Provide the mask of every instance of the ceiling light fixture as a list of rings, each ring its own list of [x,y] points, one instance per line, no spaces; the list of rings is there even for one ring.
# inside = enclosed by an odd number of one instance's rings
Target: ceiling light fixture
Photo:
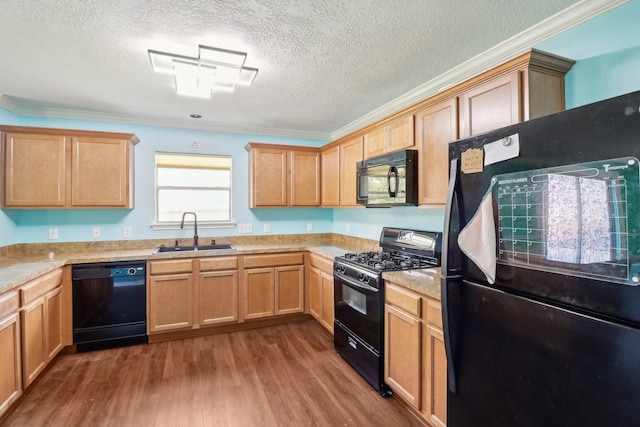
[[[177,93],[181,95],[210,98],[212,93],[219,92],[233,92],[236,86],[249,86],[255,79],[258,69],[244,66],[247,54],[243,52],[234,51],[199,45],[199,54],[197,58],[179,55],[153,50],[148,50],[149,56],[153,70],[158,73],[174,75]]]

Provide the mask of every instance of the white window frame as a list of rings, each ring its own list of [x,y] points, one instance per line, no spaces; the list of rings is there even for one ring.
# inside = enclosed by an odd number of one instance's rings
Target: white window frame
[[[151,225],[153,229],[176,229],[180,228],[180,221],[159,221],[160,214],[159,209],[160,191],[164,189],[182,189],[192,191],[196,191],[201,190],[205,191],[216,190],[225,190],[229,192],[229,221],[210,221],[198,219],[198,228],[230,228],[235,227],[235,223],[231,221],[233,204],[232,195],[233,177],[232,168],[232,157],[229,155],[207,154],[178,153],[166,152],[156,152],[154,156],[155,192],[155,223]],[[171,157],[178,159],[182,157],[186,158],[190,157],[195,158],[199,157],[203,159],[210,158],[214,163],[216,159],[228,159],[229,163],[229,170],[230,178],[228,187],[210,186],[211,187],[201,186],[195,187],[174,185],[162,186],[158,185],[158,169],[159,171],[158,158],[166,155],[165,161],[171,162]],[[193,215],[188,215],[184,220],[193,223]],[[206,161],[203,161],[199,167],[206,169]],[[191,211],[189,207],[185,207],[185,211]],[[211,169],[216,169],[212,165]],[[167,168],[172,166],[163,166]],[[194,168],[196,167],[194,161]]]

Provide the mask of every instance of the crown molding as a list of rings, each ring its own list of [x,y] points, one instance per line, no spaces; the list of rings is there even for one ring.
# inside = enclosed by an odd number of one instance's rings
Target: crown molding
[[[442,74],[335,131],[331,133],[332,140],[339,139],[396,113],[434,95],[469,79],[526,52],[538,43],[543,41],[630,1],[631,0],[583,0],[514,36],[453,68]]]
[[[254,126],[232,126],[227,124],[203,121],[199,122],[194,119],[176,119],[156,118],[81,110],[43,106],[34,107],[25,105],[15,98],[7,95],[0,94],[0,106],[17,115],[47,118],[77,120],[124,123],[149,126],[175,128],[256,135],[284,137],[318,140],[330,142],[331,138],[331,133],[300,131],[296,130]]]

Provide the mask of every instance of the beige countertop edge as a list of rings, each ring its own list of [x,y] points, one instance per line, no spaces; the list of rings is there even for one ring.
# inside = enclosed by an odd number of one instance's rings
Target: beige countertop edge
[[[433,268],[414,270],[408,270],[385,272],[381,275],[385,281],[392,282],[411,290],[435,299],[439,300],[441,299],[440,290],[440,267]]]
[[[152,254],[155,248],[135,250],[117,250],[75,253],[58,253],[11,257],[0,260],[0,294],[11,290],[52,270],[67,265],[100,262],[129,261],[139,260],[146,261],[217,256],[243,255],[267,253],[309,251],[332,259],[336,256],[343,255],[350,250],[333,246],[319,246],[300,244],[278,245],[235,245],[236,250],[203,251],[197,252]]]

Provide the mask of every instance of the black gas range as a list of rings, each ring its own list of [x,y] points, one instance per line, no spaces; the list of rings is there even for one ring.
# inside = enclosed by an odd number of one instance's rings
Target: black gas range
[[[348,253],[334,259],[334,299],[335,309],[334,342],[337,352],[381,394],[386,395],[390,391],[384,382],[384,290],[382,273],[387,271],[417,269],[439,266],[441,253],[441,233],[385,227],[380,234],[380,251],[370,251],[358,253]]]

